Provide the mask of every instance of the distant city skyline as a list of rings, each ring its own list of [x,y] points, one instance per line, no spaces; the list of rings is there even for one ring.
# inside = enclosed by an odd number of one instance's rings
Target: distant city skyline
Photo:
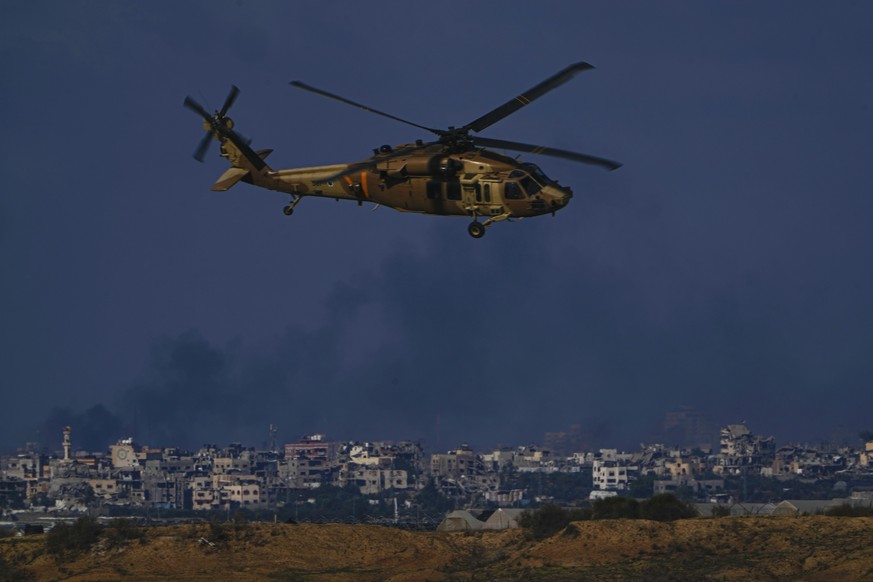
[[[717,425],[744,420],[784,442],[827,439],[871,429],[873,358],[873,201],[869,162],[873,157],[873,3],[771,2],[584,2],[418,3],[415,7],[393,0],[306,2],[195,0],[156,9],[149,3],[41,1],[9,3],[0,22],[4,135],[0,156],[4,195],[0,199],[0,446],[55,438],[58,425],[75,424],[79,442],[133,435],[147,442],[195,446],[204,441],[261,442],[272,422],[286,439],[304,433],[420,439],[430,447],[534,442],[578,424],[592,441],[627,447],[661,434],[665,413],[690,405]],[[433,137],[424,131],[292,88],[289,81],[302,81],[427,127],[461,126],[574,62],[595,66],[488,129],[482,136],[585,152],[623,162],[616,172],[528,153],[520,156],[574,192],[571,203],[554,217],[500,222],[480,241],[467,236],[468,219],[405,214],[381,207],[307,198],[287,217],[288,195],[240,184],[225,193],[209,189],[229,167],[213,147],[202,165],[192,158],[204,121],[182,105],[188,94],[210,109],[220,106],[232,83],[241,89],[230,115],[255,149],[271,149],[270,167],[288,168],[360,161],[384,144],[395,146]]]
[[[575,505],[621,495],[640,498],[670,492],[688,501],[710,504],[702,515],[710,515],[714,506],[729,514],[765,511],[763,505],[754,510],[736,501],[767,501],[771,512],[778,508],[772,501],[797,492],[819,502],[784,507],[791,515],[847,504],[870,509],[873,474],[873,431],[857,447],[782,445],[738,422],[719,428],[717,446],[702,448],[642,442],[634,451],[605,446],[594,451],[556,438],[556,442],[568,448],[562,452],[534,444],[482,449],[462,444],[445,451],[427,451],[421,443],[408,440],[372,440],[365,437],[343,442],[318,433],[266,449],[239,444],[207,444],[192,450],[175,447],[154,447],[127,437],[99,451],[75,451],[71,426],[62,429],[62,453],[53,455],[30,447],[18,453],[0,456],[0,516],[10,512],[147,511],[151,508],[190,511],[273,510],[297,514],[300,504],[317,505],[320,490],[328,497],[346,497],[352,507],[331,503],[333,518],[356,518],[356,497],[377,496],[366,505],[392,502],[397,520],[401,504],[408,519],[422,508],[442,511],[453,505],[468,507],[475,501],[498,505],[523,506],[561,501]],[[678,420],[695,428],[699,419],[685,408],[665,418],[668,428]],[[572,427],[569,437],[585,437],[580,427]]]
[[[145,446],[160,448],[177,448],[190,451],[205,446],[227,446],[236,442],[248,448],[269,450],[271,441],[279,447],[305,439],[314,434],[334,442],[356,442],[400,440],[420,443],[426,451],[435,452],[467,446],[482,450],[531,445],[539,447],[558,455],[568,455],[580,451],[593,451],[602,448],[617,448],[623,450],[634,450],[638,444],[660,444],[671,447],[692,448],[718,448],[720,430],[731,424],[747,424],[741,421],[716,424],[694,408],[685,406],[665,413],[663,417],[663,430],[635,444],[622,443],[620,438],[612,441],[603,436],[603,427],[574,424],[562,430],[547,431],[540,438],[514,442],[479,443],[463,440],[441,443],[430,443],[423,439],[400,435],[391,438],[362,434],[340,436],[325,432],[316,431],[287,434],[274,424],[264,426],[263,438],[253,440],[203,439],[196,443],[153,442],[136,434],[123,432],[123,427],[111,413],[99,406],[83,416],[73,417],[56,416],[54,425],[58,426],[54,439],[32,440],[0,447],[0,453],[9,453],[34,445],[49,451],[60,451],[66,435],[66,426],[72,429],[72,446],[74,451],[99,452],[123,440],[130,440]],[[861,435],[871,433],[865,430],[854,432],[845,430],[833,433],[830,438],[818,438],[785,440],[775,439],[781,444],[789,445],[800,444],[814,446],[825,444],[831,446],[855,446],[865,441]],[[773,436],[765,427],[749,426],[754,434]],[[75,422],[84,419],[88,422],[102,421],[101,427]],[[114,427],[116,436],[110,438],[105,430],[107,425]],[[47,424],[40,433],[45,434],[51,430]],[[70,422],[56,423],[60,418],[67,418]]]

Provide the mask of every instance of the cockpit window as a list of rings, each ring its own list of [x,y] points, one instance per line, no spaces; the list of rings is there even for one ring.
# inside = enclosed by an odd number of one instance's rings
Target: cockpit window
[[[552,182],[542,171],[539,167],[532,163],[526,163],[522,165],[533,177],[539,183],[544,186]]]
[[[504,198],[511,200],[521,200],[525,198],[525,196],[518,183],[513,181],[508,181],[504,183]]]
[[[541,190],[542,186],[529,176],[527,176],[521,180],[521,184],[529,196],[533,196]]]
[[[519,179],[519,182],[526,192],[528,196],[533,196],[538,193],[546,182],[539,182],[535,180],[527,173],[521,170],[513,170],[509,175],[509,179]]]

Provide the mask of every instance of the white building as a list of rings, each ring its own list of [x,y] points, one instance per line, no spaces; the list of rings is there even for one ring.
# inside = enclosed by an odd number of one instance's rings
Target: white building
[[[614,449],[602,449],[593,461],[593,489],[601,491],[622,491],[627,489],[630,482],[636,479],[639,474],[639,466],[631,463],[631,455],[626,453],[619,453]]]

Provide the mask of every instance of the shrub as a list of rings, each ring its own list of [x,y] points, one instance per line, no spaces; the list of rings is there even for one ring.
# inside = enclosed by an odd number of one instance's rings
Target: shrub
[[[116,547],[121,546],[132,540],[139,540],[143,542],[145,538],[145,532],[137,524],[133,519],[114,519],[106,529],[106,534],[107,544],[111,547]]]
[[[617,496],[596,500],[592,508],[592,518],[596,520],[603,519],[637,519],[639,516],[639,502],[632,498]]]
[[[46,550],[57,559],[76,555],[89,549],[98,540],[100,528],[95,517],[83,516],[71,524],[61,522],[54,526],[46,536]]]
[[[680,500],[674,495],[670,493],[661,493],[639,504],[639,518],[648,519],[658,521],[672,521],[696,517],[697,513],[696,509],[688,503]]]
[[[570,512],[554,504],[547,504],[532,512],[528,511],[523,512],[519,521],[519,525],[523,528],[527,529],[534,538],[541,539],[551,536],[565,528],[570,523]]]
[[[249,522],[249,517],[251,517],[251,512],[242,509],[235,512],[232,522],[232,527],[235,538],[246,537],[251,533],[251,528]]]
[[[584,508],[576,508],[569,510],[569,521],[585,521],[593,519],[593,511],[589,506]]]
[[[825,515],[831,516],[848,517],[856,517],[873,516],[873,507],[854,506],[848,503],[845,503],[838,506],[829,508],[825,511]]]
[[[11,582],[28,582],[35,579],[35,575],[32,573],[14,564],[7,562],[0,554],[0,580]]]
[[[587,508],[567,510],[552,504],[548,504],[535,511],[525,511],[521,516],[519,522],[521,527],[527,529],[534,538],[540,539],[551,536],[567,527],[571,521],[614,519],[647,519],[659,521],[668,521],[696,517],[698,511],[690,504],[682,501],[672,494],[664,493],[641,502],[631,498],[618,496],[606,498],[595,501],[592,508]]]
[[[731,515],[731,508],[726,505],[714,505],[711,510],[712,517],[726,517]]]
[[[228,542],[231,538],[231,527],[216,521],[210,521],[209,527],[208,540],[216,544],[220,544]]]

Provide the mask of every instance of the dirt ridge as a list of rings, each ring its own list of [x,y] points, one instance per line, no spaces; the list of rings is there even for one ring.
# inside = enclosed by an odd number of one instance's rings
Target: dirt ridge
[[[0,540],[0,552],[7,570],[37,581],[158,580],[389,580],[395,582],[426,580],[762,580],[873,580],[873,518],[846,518],[809,516],[695,519],[666,523],[638,520],[614,520],[575,522],[563,531],[545,540],[533,540],[521,530],[468,533],[411,532],[384,527],[357,525],[295,525],[259,523],[218,526],[192,525],[147,528],[143,541],[134,540],[114,548],[101,542],[77,558],[59,561],[45,552],[44,535]],[[208,538],[215,546],[198,541]]]

